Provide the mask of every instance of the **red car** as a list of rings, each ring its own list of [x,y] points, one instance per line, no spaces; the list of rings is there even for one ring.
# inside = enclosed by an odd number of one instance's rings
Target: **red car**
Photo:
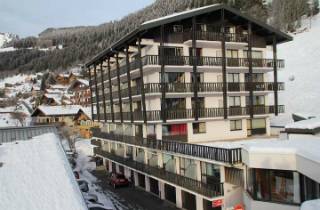
[[[120,186],[127,186],[129,185],[129,181],[128,180],[123,174],[111,173],[110,180],[109,184],[113,186],[115,188],[119,187]]]

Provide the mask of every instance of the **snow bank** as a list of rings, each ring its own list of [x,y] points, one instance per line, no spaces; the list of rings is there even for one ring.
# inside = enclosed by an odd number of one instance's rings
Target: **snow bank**
[[[11,210],[23,209],[42,210],[60,210],[64,209],[73,210],[83,210],[87,208],[68,162],[58,138],[53,134],[47,134],[36,137],[29,141],[20,141],[16,143],[11,143],[0,145],[0,162],[4,164],[0,169],[0,194],[1,200],[0,205],[0,209]]]
[[[320,201],[319,199],[317,200],[313,200],[304,202],[301,207],[301,210],[319,210],[320,208]]]

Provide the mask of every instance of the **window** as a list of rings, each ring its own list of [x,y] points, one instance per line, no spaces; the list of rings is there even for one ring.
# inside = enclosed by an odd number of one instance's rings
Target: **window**
[[[173,32],[178,33],[184,32],[183,31],[183,26],[181,25],[174,25],[173,28]]]
[[[253,105],[256,106],[261,106],[265,105],[265,96],[253,96]],[[249,96],[247,96],[246,99],[246,105],[248,106],[250,105],[250,101],[251,101]]]
[[[185,109],[186,107],[186,102],[185,98],[167,98],[165,102],[166,102],[166,108],[170,110],[171,109]]]
[[[186,135],[187,135],[187,124],[175,124],[171,125],[163,125],[162,128],[162,135],[165,136]]]
[[[229,58],[238,58],[238,50],[228,49],[226,52],[226,57]]]
[[[227,49],[229,50],[226,50],[226,57],[229,58],[238,58],[239,56],[238,54],[238,50],[231,49]],[[217,52],[217,57],[222,57],[222,52],[223,51],[219,50]]]
[[[231,83],[239,83],[240,82],[240,78],[239,73],[229,73],[228,76],[228,82]]]
[[[196,165],[195,160],[191,159],[184,158],[180,158],[180,175],[194,179],[198,178],[197,177],[196,172]]]
[[[262,59],[263,58],[263,54],[262,51],[257,51],[253,50],[252,53],[252,58],[255,59]],[[248,58],[248,50],[244,50],[244,57],[247,58]]]
[[[229,107],[240,107],[241,105],[241,97],[239,96],[230,96],[229,99]]]
[[[202,123],[194,123],[192,124],[193,128],[193,133],[195,134],[206,133],[206,123],[204,122],[200,122]]]
[[[163,82],[168,83],[184,83],[185,81],[185,77],[184,73],[180,72],[172,72],[168,73],[165,73],[165,81]],[[160,82],[161,80],[161,74],[159,74],[160,78]]]
[[[205,107],[205,101],[204,97],[198,97],[198,108],[200,109],[204,109]],[[195,109],[196,105],[196,101],[194,97],[192,97],[191,100],[192,104],[192,108]]]
[[[299,176],[294,176],[297,172],[281,170],[257,169],[248,169],[248,180],[247,185],[248,183],[247,189],[252,196],[255,200],[270,201],[282,203],[300,203],[298,196],[294,196],[294,178]]]
[[[242,120],[231,120],[230,123],[230,130],[233,131],[242,130]]]
[[[264,82],[264,77],[263,73],[253,73],[252,76],[252,82]],[[245,82],[249,82],[249,78],[250,74],[246,73],[245,76]]]
[[[220,167],[221,166],[210,163],[205,162],[201,162],[201,180],[203,183],[210,184],[220,183]]]
[[[197,73],[196,75],[196,79],[198,83],[202,83],[204,80],[204,73]],[[194,83],[195,81],[195,79],[193,75],[195,74],[191,73],[191,83]]]

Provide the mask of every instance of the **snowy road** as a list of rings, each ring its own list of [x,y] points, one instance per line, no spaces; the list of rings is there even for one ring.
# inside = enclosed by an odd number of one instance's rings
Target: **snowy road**
[[[108,184],[108,180],[106,172],[103,168],[96,169],[94,162],[90,162],[90,155],[92,158],[93,152],[93,146],[91,145],[89,140],[82,140],[76,142],[75,146],[78,154],[77,161],[76,159],[77,165],[76,170],[80,172],[80,178],[87,180],[90,184],[90,192],[98,195],[99,202],[103,203],[106,206],[111,207],[117,210],[164,210],[162,209],[171,210],[178,210],[176,207],[169,203],[161,200],[157,197],[151,194],[139,189],[131,187],[127,187],[114,189]]]

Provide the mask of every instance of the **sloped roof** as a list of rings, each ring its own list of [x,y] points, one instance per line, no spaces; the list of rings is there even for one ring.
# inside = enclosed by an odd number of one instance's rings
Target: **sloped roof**
[[[69,105],[55,106],[51,106],[41,105],[35,109],[31,116],[35,116],[40,112],[45,115],[48,116],[65,116],[76,115],[81,109],[82,111],[82,106],[78,105]]]
[[[178,13],[173,14],[145,22],[142,24],[135,30],[128,34],[112,45],[94,57],[88,62],[84,66],[89,67],[109,54],[113,53],[113,51],[120,47],[124,44],[133,40],[133,38],[146,31],[160,26],[196,16],[212,12],[223,10],[227,11],[251,23],[256,26],[264,29],[276,35],[277,41],[279,43],[293,40],[292,37],[281,31],[250,16],[242,13],[237,10],[223,4],[214,4],[212,5],[198,8]]]

